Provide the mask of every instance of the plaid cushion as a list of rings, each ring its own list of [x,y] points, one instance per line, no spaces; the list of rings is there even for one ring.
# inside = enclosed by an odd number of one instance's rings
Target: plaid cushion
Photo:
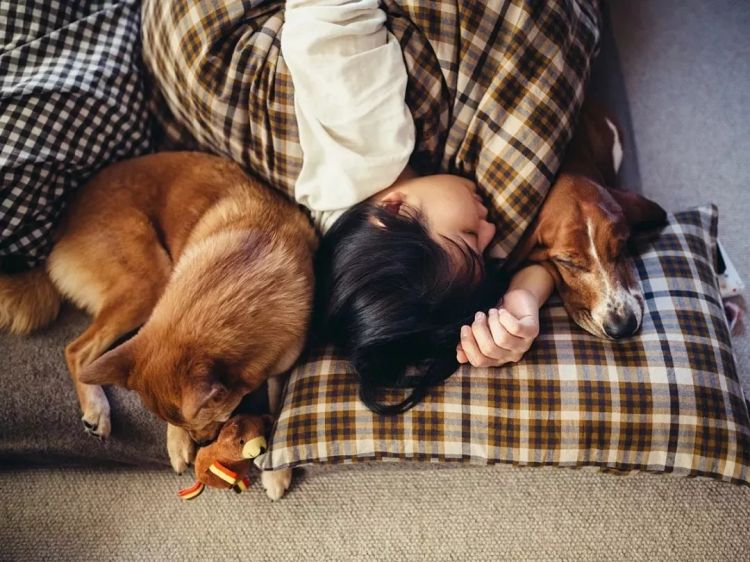
[[[456,2],[452,0],[381,0],[391,31],[401,44],[409,77],[407,101],[415,121],[418,143],[411,163],[422,173],[442,171],[473,177],[493,204],[491,219],[498,225],[494,255],[502,258],[514,247],[546,194],[572,130],[599,35],[599,14],[596,0],[494,0],[483,2]],[[302,159],[294,110],[292,82],[280,51],[280,35],[283,31],[283,0],[143,0],[143,57],[159,94],[152,106],[166,133],[166,146],[192,147],[227,155],[291,197]]]
[[[109,163],[148,152],[151,146],[150,124],[142,87],[139,52],[139,17],[137,0],[96,0],[75,2],[60,0],[0,0],[0,264],[9,269],[35,265],[43,261],[51,247],[53,227],[71,193],[98,169]]]
[[[507,367],[478,369],[464,366],[443,385],[434,389],[424,402],[403,415],[382,418],[368,411],[357,398],[357,382],[347,363],[328,349],[313,350],[292,373],[268,453],[256,461],[264,470],[313,463],[335,463],[365,460],[400,459],[527,465],[591,466],[620,471],[672,472],[692,476],[707,476],[738,483],[750,483],[750,422],[746,403],[736,373],[728,331],[713,269],[716,249],[717,212],[713,206],[673,215],[668,226],[659,233],[645,234],[634,241],[637,262],[647,306],[639,335],[618,342],[594,338],[571,322],[559,300],[553,299],[541,310],[541,333],[521,363]],[[387,398],[398,399],[399,391],[393,390]]]

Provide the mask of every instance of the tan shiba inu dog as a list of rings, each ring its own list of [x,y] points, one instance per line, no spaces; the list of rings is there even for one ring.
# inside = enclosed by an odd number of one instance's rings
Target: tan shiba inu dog
[[[100,384],[117,384],[138,392],[147,408],[168,422],[168,451],[173,468],[181,473],[194,456],[194,442],[213,440],[242,398],[269,378],[269,402],[276,409],[280,387],[274,376],[289,370],[303,349],[311,313],[313,284],[312,257],[318,241],[305,213],[271,189],[245,175],[238,165],[217,156],[189,152],[152,154],[106,167],[76,194],[58,228],[55,244],[45,266],[22,274],[0,276],[0,325],[15,333],[26,333],[55,319],[62,295],[94,315],[91,325],[65,348],[65,357],[76,388],[87,432],[105,439],[111,432],[109,404]],[[272,499],[280,498],[290,483],[291,472],[264,473],[264,484]],[[138,328],[135,336],[111,350],[106,351],[120,338]]]

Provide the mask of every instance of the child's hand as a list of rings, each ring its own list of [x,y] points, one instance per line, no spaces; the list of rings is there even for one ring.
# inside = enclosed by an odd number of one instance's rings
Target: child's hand
[[[476,367],[498,366],[511,362],[518,362],[529,348],[539,332],[539,318],[538,313],[540,304],[532,293],[523,289],[514,289],[505,294],[499,309],[491,309],[488,314],[478,312],[472,325],[461,327],[461,340],[457,348],[457,359],[459,363],[469,363]]]

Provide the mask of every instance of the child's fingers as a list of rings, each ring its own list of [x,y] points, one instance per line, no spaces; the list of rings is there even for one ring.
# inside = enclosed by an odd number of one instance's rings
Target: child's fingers
[[[486,318],[482,315],[477,315],[477,319],[472,327],[464,326],[462,333],[461,346],[471,365],[477,367],[499,366],[506,363],[519,361],[524,352],[507,350],[497,346],[492,339],[487,325]]]
[[[526,350],[529,345],[527,340],[513,335],[501,324],[498,311],[495,309],[490,309],[488,317],[488,324],[492,338],[496,345],[507,350],[515,352],[522,352]]]
[[[487,359],[480,351],[473,334],[471,327],[467,326],[463,326],[461,330],[461,345],[466,356],[471,365],[477,367],[487,366]]]
[[[472,326],[472,332],[479,349],[484,356],[494,359],[499,359],[505,350],[499,349],[493,338],[488,325],[487,316],[481,312],[477,312],[475,316],[475,320]]]
[[[519,320],[506,309],[500,308],[498,315],[500,323],[509,333],[517,337],[526,339],[531,338],[535,338],[538,334],[538,326],[529,315]]]
[[[463,350],[463,349],[460,343],[459,343],[456,350],[457,354],[457,360],[460,364],[464,364],[468,362],[468,358]]]

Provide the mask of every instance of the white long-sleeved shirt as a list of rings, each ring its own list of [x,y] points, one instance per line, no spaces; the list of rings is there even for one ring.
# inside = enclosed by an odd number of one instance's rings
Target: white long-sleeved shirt
[[[281,38],[282,55],[291,75],[295,91],[295,108],[303,157],[302,169],[295,185],[295,199],[310,210],[318,227],[325,232],[345,210],[392,184],[407,164],[415,143],[414,123],[405,101],[407,75],[399,43],[385,27],[386,16],[376,0],[287,0],[284,26]]]

